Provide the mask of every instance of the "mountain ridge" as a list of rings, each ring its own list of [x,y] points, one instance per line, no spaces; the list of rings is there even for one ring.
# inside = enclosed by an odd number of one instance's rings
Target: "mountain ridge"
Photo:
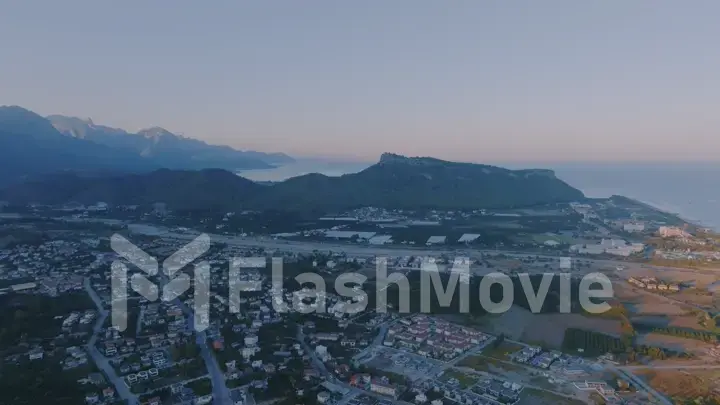
[[[94,203],[100,201],[120,205],[132,205],[140,203],[163,202],[172,208],[203,209],[257,209],[337,211],[365,206],[406,209],[465,209],[517,207],[571,201],[584,198],[583,193],[551,175],[552,171],[541,170],[542,176],[535,175],[537,169],[511,170],[493,166],[451,162],[430,158],[409,158],[396,154],[391,160],[382,158],[375,164],[359,172],[335,177],[314,173],[299,176],[268,185],[261,185],[224,170],[180,171],[167,170],[131,176],[110,176],[91,179],[67,176],[60,183],[55,177],[53,187],[49,187],[41,181],[29,183],[5,190],[0,198],[16,203],[56,204],[66,202]],[[71,191],[58,194],[52,190],[61,183],[66,184],[62,189]]]
[[[200,140],[176,134],[164,128],[157,126],[142,129],[135,133],[121,129],[96,124],[93,120],[61,115],[51,115],[46,117],[58,131],[70,136],[81,137],[102,144],[115,147],[119,146],[132,148],[143,156],[154,156],[161,160],[161,165],[171,168],[184,169],[188,168],[195,169],[210,167],[215,167],[229,169],[245,169],[270,168],[274,165],[291,163],[295,160],[283,153],[269,153],[253,151],[239,150],[226,145],[213,145]],[[195,167],[199,165],[212,165],[203,167]]]
[[[202,141],[177,135],[158,127],[145,129],[141,134],[132,134],[124,130],[96,124],[90,119],[54,115],[47,118],[20,106],[0,106],[0,187],[24,181],[38,175],[67,171],[87,172],[130,173],[145,172],[163,168],[182,170],[193,169],[218,168],[230,170],[265,169],[294,161],[291,157],[281,153],[269,153],[236,150],[228,146],[211,145]]]
[[[130,172],[152,170],[159,167],[127,150],[109,147],[62,135],[44,118],[33,112],[18,106],[0,107],[0,186],[22,181],[32,176],[65,171],[91,171]]]

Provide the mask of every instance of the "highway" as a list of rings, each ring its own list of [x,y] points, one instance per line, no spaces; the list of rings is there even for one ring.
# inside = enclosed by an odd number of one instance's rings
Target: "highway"
[[[316,251],[325,252],[340,252],[357,257],[368,257],[383,256],[390,257],[413,256],[425,256],[438,257],[442,255],[457,255],[469,257],[473,259],[479,258],[483,254],[496,255],[500,254],[519,259],[528,257],[557,260],[561,257],[570,257],[569,253],[554,255],[541,254],[533,252],[485,249],[438,247],[428,248],[424,246],[412,247],[380,246],[359,244],[341,243],[330,241],[298,241],[275,239],[268,237],[243,237],[207,233],[212,242],[218,242],[233,246],[251,248],[261,248],[271,251],[302,253],[310,254]],[[614,269],[618,266],[624,266],[627,270],[645,268],[660,271],[675,271],[693,273],[708,273],[699,270],[680,268],[649,265],[619,260],[597,259],[584,256],[571,258],[594,264],[596,268],[605,267]],[[146,227],[137,227],[129,226],[132,232],[141,234],[171,238],[182,240],[194,240],[200,233],[193,234],[173,232],[161,227],[153,227],[157,232]],[[545,272],[548,270],[538,267],[537,272]]]
[[[633,366],[626,366],[616,367],[617,369],[622,370],[630,371],[637,370],[713,370],[720,369],[720,365],[714,364],[716,365],[655,365]]]

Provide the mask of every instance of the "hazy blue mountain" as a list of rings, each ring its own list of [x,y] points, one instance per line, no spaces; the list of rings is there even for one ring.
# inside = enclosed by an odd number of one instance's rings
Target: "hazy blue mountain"
[[[48,120],[26,109],[15,106],[0,106],[0,185],[15,183],[36,175],[64,171],[122,172],[151,170],[159,167],[150,160],[141,157],[129,149],[115,148],[64,135],[57,131]]]
[[[233,170],[267,168],[277,165],[293,162],[293,158],[281,153],[266,153],[251,151],[239,151],[228,146],[212,145],[205,142],[175,134],[159,127],[144,129],[136,133],[130,133],[124,130],[95,124],[92,120],[85,120],[78,118],[59,115],[53,115],[47,117],[55,128],[64,134],[108,146],[132,149],[141,156],[155,160],[162,167],[177,169],[223,168]]]

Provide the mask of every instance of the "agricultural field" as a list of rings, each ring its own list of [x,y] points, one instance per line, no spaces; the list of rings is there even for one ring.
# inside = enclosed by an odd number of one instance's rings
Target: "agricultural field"
[[[660,347],[678,352],[692,353],[699,357],[705,355],[709,349],[715,347],[715,345],[696,340],[679,337],[665,335],[657,333],[649,333],[647,334],[639,334],[636,338],[636,344],[641,345]]]
[[[553,349],[561,349],[566,329],[573,328],[594,331],[615,336],[619,336],[621,332],[621,324],[620,320],[584,316],[580,314],[534,314],[523,308],[514,305],[510,310],[503,314],[485,316],[477,320],[477,324],[473,326],[488,333],[497,335],[503,334],[510,339],[544,346]]]
[[[517,364],[512,363],[508,361],[507,362],[501,361],[491,358],[479,355],[477,356],[471,356],[464,359],[458,363],[458,367],[467,367],[479,371],[489,373],[518,372],[524,372],[525,368]]]
[[[492,344],[487,346],[483,351],[481,355],[505,361],[510,361],[513,354],[521,350],[524,346],[519,344],[503,341],[500,345],[496,346]]]
[[[468,388],[478,383],[479,379],[471,374],[451,369],[447,369],[440,378],[441,381],[446,382],[453,380],[457,380],[459,384],[459,388],[464,389]]]
[[[641,326],[645,328],[679,328],[702,331],[711,331],[715,329],[715,324],[704,316],[704,311],[696,307],[699,306],[704,307],[710,303],[709,298],[702,294],[687,292],[665,296],[646,291],[629,285],[625,281],[613,283],[616,299],[626,308],[629,318],[634,325]]]
[[[720,402],[720,394],[717,392],[720,387],[720,372],[716,371],[701,371],[697,370],[687,371],[665,370],[649,370],[636,373],[651,385],[655,389],[671,397],[674,403],[683,403],[700,398],[712,398]]]
[[[623,278],[634,277],[638,278],[647,277],[654,277],[668,282],[683,283],[693,282],[695,288],[688,290],[692,296],[697,294],[692,290],[705,291],[706,287],[717,280],[715,273],[708,271],[702,271],[683,269],[677,269],[665,268],[660,270],[635,264],[628,264],[627,269],[621,273]],[[673,294],[674,297],[683,294]]]
[[[568,397],[555,394],[551,392],[529,388],[525,388],[522,393],[521,398],[518,404],[521,405],[584,405],[588,402],[578,399],[568,398]]]

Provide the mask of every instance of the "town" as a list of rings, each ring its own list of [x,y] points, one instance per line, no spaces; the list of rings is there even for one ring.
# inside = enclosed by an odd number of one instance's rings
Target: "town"
[[[373,404],[405,403],[428,404],[504,404],[671,403],[643,374],[649,365],[668,360],[672,371],[720,363],[720,352],[710,327],[698,333],[706,349],[679,351],[652,344],[624,341],[625,329],[605,334],[587,326],[586,316],[570,313],[558,337],[544,336],[541,329],[514,333],[511,319],[492,320],[477,313],[401,313],[388,301],[387,311],[377,312],[377,302],[354,314],[345,310],[364,299],[361,294],[350,298],[330,290],[321,292],[295,281],[294,276],[310,270],[328,279],[350,271],[368,275],[366,285],[355,285],[354,291],[373,290],[375,268],[381,259],[391,272],[412,276],[432,257],[431,263],[448,276],[461,259],[473,278],[497,272],[512,276],[522,272],[539,275],[551,271],[569,273],[575,278],[598,271],[608,275],[622,294],[638,288],[650,297],[695,311],[712,311],[688,299],[698,288],[696,278],[671,267],[653,274],[654,257],[648,255],[654,239],[709,248],[709,236],[702,243],[686,229],[640,221],[639,215],[628,215],[632,222],[603,219],[605,205],[569,204],[567,216],[581,214],[579,225],[592,223],[594,231],[545,232],[531,237],[534,242],[492,244],[480,233],[461,233],[453,244],[436,230],[458,218],[497,216],[517,222],[522,214],[436,212],[420,219],[409,219],[399,212],[366,209],[317,220],[334,224],[325,229],[265,235],[232,232],[235,215],[224,214],[223,226],[206,224],[218,233],[210,233],[211,247],[201,258],[210,265],[209,301],[200,313],[194,306],[197,287],[168,301],[113,290],[111,263],[124,259],[111,249],[110,236],[118,231],[160,263],[200,234],[184,226],[166,227],[172,215],[159,206],[144,214],[145,224],[107,218],[116,209],[100,203],[93,207],[75,208],[49,220],[47,207],[34,208],[44,216],[4,214],[2,228],[39,230],[54,237],[6,243],[0,253],[0,298],[5,303],[2,324],[3,374],[20,387],[42,369],[62,377],[62,391],[57,394],[65,403],[154,405],[185,404],[249,405],[270,403]],[[239,281],[231,279],[230,258],[267,257],[267,261],[241,269]],[[617,313],[619,325],[629,321],[636,336],[644,321],[624,310]],[[285,265],[280,291],[272,276],[272,258],[282,258]],[[113,306],[118,297],[128,297],[120,329],[115,323]],[[647,336],[678,334],[673,329],[656,327]],[[278,311],[278,298],[294,305],[295,311]],[[149,278],[159,286],[169,283],[161,274]],[[615,317],[622,295],[611,300]],[[3,394],[22,399],[21,389]],[[515,306],[505,318],[522,315]],[[390,232],[376,233],[362,222]],[[540,313],[537,319],[549,319],[554,313]],[[197,330],[199,321],[208,323],[207,329]],[[600,324],[615,323],[608,314]],[[137,262],[127,264],[137,274]],[[422,231],[407,233],[417,225]]]

